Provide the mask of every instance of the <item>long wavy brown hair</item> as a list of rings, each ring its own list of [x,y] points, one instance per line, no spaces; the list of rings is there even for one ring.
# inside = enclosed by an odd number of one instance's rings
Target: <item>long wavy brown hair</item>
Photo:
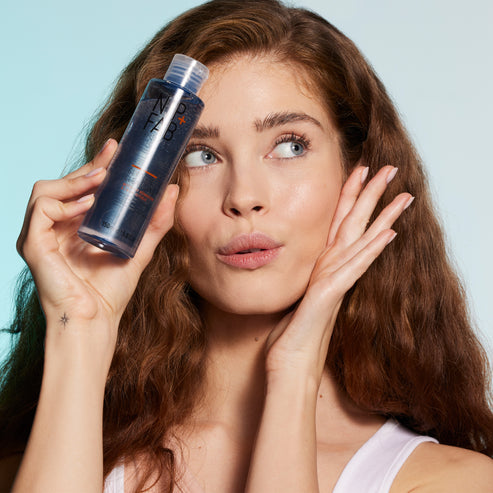
[[[400,169],[374,214],[378,214],[398,191],[409,191],[417,200],[395,226],[399,234],[345,297],[338,316],[326,363],[341,388],[360,408],[379,415],[395,417],[410,429],[436,437],[440,442],[493,455],[493,418],[489,398],[489,371],[485,354],[471,328],[464,290],[449,261],[440,225],[433,209],[424,172],[418,156],[381,81],[355,45],[335,27],[311,11],[287,7],[274,0],[213,0],[181,15],[162,29],[123,71],[112,94],[88,135],[85,158],[91,160],[107,138],[120,139],[149,79],[161,78],[174,53],[185,53],[207,65],[226,62],[241,54],[265,55],[308,74],[313,93],[326,108],[338,130],[346,173],[360,163],[370,167],[370,176],[387,163]],[[170,474],[169,491],[173,488],[176,470],[173,451],[163,445],[172,427],[187,420],[201,395],[207,339],[187,276],[187,242],[177,227],[164,238],[144,273],[122,319],[116,349],[107,382],[104,409],[104,468],[106,475],[120,459],[144,456],[151,469]],[[15,319],[10,330],[17,335],[13,351],[4,366],[0,399],[0,448],[3,454],[24,449],[37,403],[43,364],[44,320],[30,276],[26,272],[21,279]]]

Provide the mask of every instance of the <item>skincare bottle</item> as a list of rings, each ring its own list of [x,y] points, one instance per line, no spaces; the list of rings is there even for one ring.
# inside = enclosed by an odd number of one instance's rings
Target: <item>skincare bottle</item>
[[[79,236],[84,240],[102,249],[124,258],[133,257],[154,211],[181,157],[204,106],[197,93],[208,76],[208,69],[196,60],[181,54],[176,53],[163,79],[150,80],[128,125],[107,171],[107,175],[95,194],[95,202],[86,215],[78,231]]]

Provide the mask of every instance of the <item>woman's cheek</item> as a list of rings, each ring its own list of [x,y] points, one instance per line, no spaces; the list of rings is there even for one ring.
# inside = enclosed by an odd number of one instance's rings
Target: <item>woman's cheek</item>
[[[202,225],[209,221],[210,196],[208,201],[207,198],[207,194],[201,193],[201,189],[193,188],[189,184],[184,197],[180,199],[177,205],[176,214],[177,220],[184,231],[187,237],[191,234],[196,233],[200,230]]]
[[[315,242],[315,249],[319,245],[324,249],[331,222],[335,212],[340,192],[340,188],[335,184],[331,184],[324,181],[320,182],[314,181],[309,184],[301,186],[299,185],[293,188],[293,192],[286,196],[285,203],[285,215],[287,220],[292,222],[293,226],[300,229],[304,235],[309,235],[311,239],[311,243]]]

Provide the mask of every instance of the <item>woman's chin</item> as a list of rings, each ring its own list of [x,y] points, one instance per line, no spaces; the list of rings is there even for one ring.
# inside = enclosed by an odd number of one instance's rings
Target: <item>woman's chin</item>
[[[283,316],[294,308],[304,293],[304,290],[298,293],[294,293],[288,297],[284,297],[264,293],[259,293],[252,295],[248,295],[242,294],[218,298],[212,298],[208,296],[201,296],[201,302],[209,306],[209,310],[216,310],[233,315],[244,316]]]

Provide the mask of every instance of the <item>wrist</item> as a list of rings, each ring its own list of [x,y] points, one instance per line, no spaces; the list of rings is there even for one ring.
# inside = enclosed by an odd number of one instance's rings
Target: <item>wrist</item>
[[[314,375],[310,373],[303,373],[295,370],[279,372],[273,371],[267,373],[266,382],[266,395],[275,394],[278,398],[283,396],[287,399],[292,399],[295,395],[297,399],[316,400],[320,383],[319,379]]]
[[[62,322],[58,321],[54,324],[48,322],[45,341],[45,372],[50,371],[54,373],[62,372],[74,377],[81,377],[90,379],[93,383],[99,383],[104,387],[115,348],[117,330],[112,330],[99,324],[70,320],[70,327],[64,326]]]
[[[267,384],[286,386],[291,385],[304,386],[308,385],[316,391],[317,393],[323,371],[324,365],[317,366],[316,362],[313,362],[314,358],[308,358],[303,355],[290,354],[290,355],[283,355],[269,354],[266,361],[266,380]]]
[[[316,379],[296,372],[271,373],[266,380],[266,395],[261,419],[250,464],[250,469],[246,488],[246,492],[273,491],[318,491],[317,473],[316,416],[318,385]]]

